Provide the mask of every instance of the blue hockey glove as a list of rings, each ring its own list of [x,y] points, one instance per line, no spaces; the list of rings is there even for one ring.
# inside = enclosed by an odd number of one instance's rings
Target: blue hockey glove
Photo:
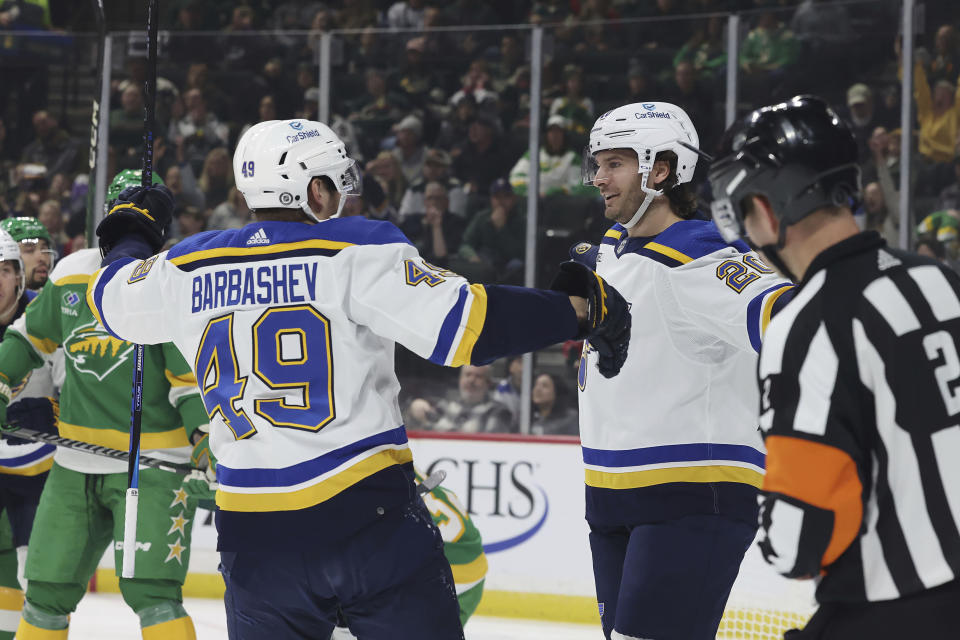
[[[6,407],[6,421],[5,426],[14,427],[21,427],[35,431],[54,435],[58,434],[59,403],[56,399],[49,397],[38,397],[36,398],[24,398]],[[17,444],[32,442],[15,437],[15,430],[11,433],[3,433],[3,438]]]
[[[114,205],[96,229],[102,252],[106,256],[116,244],[131,235],[136,234],[149,244],[152,253],[157,253],[163,246],[166,233],[169,228],[175,206],[175,199],[171,191],[164,185],[154,185],[147,187],[129,187],[120,193]]]
[[[607,283],[593,271],[581,264],[573,261],[561,263],[557,276],[551,284],[550,289],[585,298],[587,302],[587,321],[576,338],[587,338],[599,355],[598,369],[604,377],[611,378],[618,374],[626,360],[632,322],[628,303],[616,289]]]

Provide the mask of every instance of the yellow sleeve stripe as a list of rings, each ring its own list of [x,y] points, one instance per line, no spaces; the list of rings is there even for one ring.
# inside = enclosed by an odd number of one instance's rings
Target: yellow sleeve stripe
[[[692,258],[670,247],[654,242],[649,242],[643,246],[645,248],[656,252],[671,258],[685,264],[693,261]]]
[[[8,587],[0,587],[0,610],[11,612],[17,612],[21,611],[24,601],[24,595],[21,590]]]
[[[611,238],[618,240],[622,237],[622,232],[614,229],[609,229],[603,236]]]
[[[485,321],[487,306],[487,294],[482,284],[473,284],[469,286],[469,290],[472,295],[472,300],[468,317],[461,339],[451,363],[455,367],[470,363],[473,349],[479,336],[482,331]]]
[[[26,336],[35,349],[36,349],[42,353],[49,355],[55,352],[59,345],[50,339],[37,337],[28,333]]]
[[[488,569],[488,563],[485,554],[481,554],[477,558],[470,562],[465,564],[451,564],[455,584],[467,584],[479,581],[485,577]]]
[[[125,203],[114,206],[109,213],[111,214],[120,209],[130,209],[146,217],[150,220],[155,222],[155,218],[151,215],[149,213],[147,209],[140,208],[136,206],[132,203]]]
[[[99,324],[103,325],[102,319],[94,299],[94,293],[97,282],[103,269],[99,269],[93,276],[89,277],[87,284],[86,301],[94,316]]]
[[[93,278],[90,274],[74,274],[65,276],[55,281],[53,285],[58,286],[73,285],[77,284],[88,285]]]
[[[764,302],[761,323],[761,337],[764,335],[771,318],[773,306],[776,301],[782,294],[795,287],[791,286],[785,286],[771,293]]]
[[[52,468],[54,460],[53,461],[54,452],[51,451],[48,457],[44,458],[37,462],[28,466],[22,467],[12,467],[0,466],[0,474],[33,477],[47,472]]]
[[[123,430],[104,428],[93,428],[70,424],[59,421],[59,434],[64,437],[124,451],[129,448],[129,425],[123,425]],[[141,437],[141,449],[166,449],[190,446],[184,427],[179,426],[171,430],[159,432],[142,432]]]
[[[340,250],[354,245],[354,243],[315,239],[306,241],[247,247],[230,247],[202,250],[171,258],[170,262],[178,266],[201,260],[218,257],[231,257],[279,253],[304,249],[331,249]]]
[[[171,387],[197,386],[197,381],[195,375],[189,371],[183,374],[178,375],[167,369],[165,371],[165,375]]]

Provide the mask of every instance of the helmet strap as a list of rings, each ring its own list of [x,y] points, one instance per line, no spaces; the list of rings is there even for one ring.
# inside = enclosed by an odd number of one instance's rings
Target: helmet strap
[[[664,194],[663,190],[651,189],[646,186],[649,174],[649,171],[640,172],[641,180],[641,190],[646,194],[638,209],[630,220],[622,224],[626,229],[630,229],[638,224],[655,198],[656,197]]]

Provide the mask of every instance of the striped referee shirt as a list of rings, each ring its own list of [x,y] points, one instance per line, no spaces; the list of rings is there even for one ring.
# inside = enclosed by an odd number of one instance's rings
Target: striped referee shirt
[[[761,545],[765,558],[787,577],[822,577],[816,593],[820,602],[857,602],[895,599],[955,580],[960,573],[960,496],[960,277],[932,260],[887,247],[878,234],[867,231],[836,244],[819,255],[810,266],[794,300],[771,321],[762,348],[758,367],[761,395],[761,427],[768,452],[761,511]]]

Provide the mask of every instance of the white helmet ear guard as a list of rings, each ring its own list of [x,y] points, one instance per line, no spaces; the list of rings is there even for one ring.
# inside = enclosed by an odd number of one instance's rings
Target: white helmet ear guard
[[[20,297],[25,290],[25,269],[22,260],[19,244],[6,230],[0,229],[0,263],[7,261],[15,262],[18,270],[18,282],[16,294],[13,303],[14,306],[19,303]],[[14,307],[12,306],[7,309],[0,311],[0,316]]]
[[[250,209],[281,208],[301,209],[314,221],[321,221],[311,209],[308,199],[309,184],[314,177],[327,176],[341,195],[360,195],[362,183],[359,170],[354,161],[346,155],[345,145],[328,126],[320,122],[298,119],[282,121],[275,120],[258,123],[249,129],[238,143],[233,162],[236,186],[243,195]],[[342,196],[335,217],[342,209],[345,200]]]
[[[648,188],[646,184],[657,155],[660,151],[673,151],[677,156],[676,176],[678,184],[689,182],[693,177],[699,153],[699,138],[693,123],[683,109],[673,104],[662,102],[646,102],[625,105],[612,110],[599,117],[591,131],[588,147],[584,151],[581,175],[584,183],[593,185],[599,168],[596,159],[596,154],[601,151],[615,149],[632,149],[638,156],[638,173],[641,177],[641,188],[647,194],[636,213],[624,226],[629,228],[637,224],[655,197],[664,194],[662,190]]]

